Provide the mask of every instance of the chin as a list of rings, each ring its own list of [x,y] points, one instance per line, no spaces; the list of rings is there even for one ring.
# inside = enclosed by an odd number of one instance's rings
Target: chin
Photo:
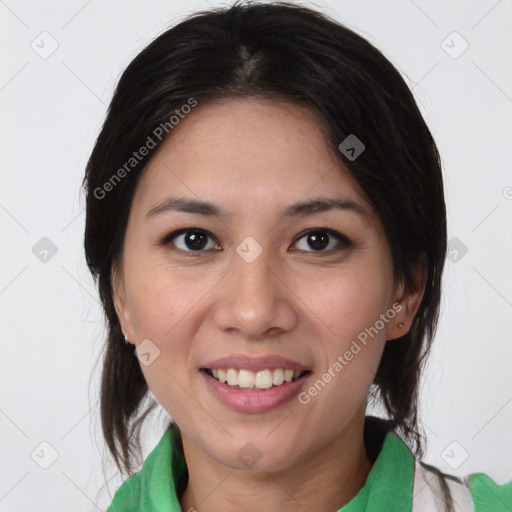
[[[263,472],[274,472],[286,469],[292,465],[297,457],[296,442],[291,442],[289,436],[286,443],[281,438],[272,439],[264,437],[272,430],[266,429],[264,435],[260,436],[237,436],[236,440],[228,437],[224,443],[215,445],[210,452],[211,456],[219,462],[230,469],[240,471]]]

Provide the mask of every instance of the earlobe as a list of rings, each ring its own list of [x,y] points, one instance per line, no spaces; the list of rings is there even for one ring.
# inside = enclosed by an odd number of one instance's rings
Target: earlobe
[[[404,336],[410,331],[416,314],[421,304],[424,294],[427,276],[427,267],[426,260],[423,255],[414,267],[412,273],[413,280],[414,282],[408,285],[402,284],[398,287],[396,297],[395,303],[399,303],[401,307],[395,316],[387,331],[387,340],[393,340]]]
[[[127,311],[124,283],[117,271],[114,268],[111,275],[112,295],[114,307],[116,311],[119,323],[124,336],[125,336],[125,342],[130,342],[127,340],[132,340],[133,336],[131,330],[128,309]]]

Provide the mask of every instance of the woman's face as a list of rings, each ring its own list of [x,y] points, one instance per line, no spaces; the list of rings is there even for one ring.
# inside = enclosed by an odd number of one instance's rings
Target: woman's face
[[[367,393],[377,369],[386,340],[403,335],[415,313],[396,305],[405,290],[393,280],[391,256],[380,222],[328,148],[314,114],[306,108],[254,99],[243,99],[197,107],[177,125],[149,163],[135,193],[127,229],[120,271],[116,280],[115,302],[125,336],[136,345],[142,371],[154,396],[180,427],[184,439],[218,462],[233,468],[284,469],[335,441],[353,424],[364,417]],[[292,207],[313,200],[338,202],[338,207]],[[297,381],[279,383],[293,371],[308,370]],[[201,208],[185,207],[187,201],[209,203]],[[172,198],[183,201],[173,207],[160,207]],[[219,381],[225,371],[231,385]],[[398,320],[406,324],[400,331],[397,326]],[[244,389],[233,387],[240,382]]]

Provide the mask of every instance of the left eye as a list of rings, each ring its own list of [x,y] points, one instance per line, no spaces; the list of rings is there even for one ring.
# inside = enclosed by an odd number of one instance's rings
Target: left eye
[[[333,230],[325,228],[315,228],[300,234],[293,245],[296,246],[302,239],[307,243],[312,250],[305,248],[298,248],[301,252],[324,253],[329,253],[337,251],[350,246],[352,243],[347,237]],[[205,231],[197,229],[182,229],[169,234],[159,243],[164,246],[172,242],[178,250],[187,253],[200,253],[209,250],[221,250],[221,248],[215,241],[212,235]],[[342,247],[336,248],[335,238]],[[208,247],[208,239],[212,240]]]
[[[341,248],[351,246],[351,241],[345,236],[333,230],[325,228],[315,228],[308,231],[300,236],[295,244],[304,239],[309,246],[313,248],[313,251],[306,249],[298,249],[305,252],[328,253],[341,250]],[[343,247],[336,249],[336,243],[334,243],[334,248],[332,244],[333,240],[331,239],[337,239]],[[327,246],[329,250],[324,250]]]

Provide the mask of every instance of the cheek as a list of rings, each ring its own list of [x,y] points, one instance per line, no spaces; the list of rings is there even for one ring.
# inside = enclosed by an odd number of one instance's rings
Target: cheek
[[[168,262],[152,259],[134,258],[131,267],[128,263],[125,277],[125,284],[129,301],[129,309],[131,321],[136,337],[137,344],[149,338],[156,348],[150,345],[157,356],[150,365],[144,365],[141,358],[141,369],[152,392],[165,409],[171,414],[169,397],[174,397],[171,406],[179,408],[183,390],[179,383],[187,384],[188,369],[191,353],[191,344],[198,326],[193,313],[205,291],[212,287],[205,279],[184,278],[182,274],[170,268]]]
[[[198,326],[194,320],[194,309],[207,289],[211,287],[203,280],[185,278],[165,261],[148,259],[144,264],[133,265],[126,284],[132,321],[137,337],[137,342],[147,339],[151,340],[157,348],[158,355],[151,364],[145,365],[141,362],[141,369],[149,388],[156,399],[169,415],[179,423],[190,420],[190,411],[183,417],[184,411],[190,410],[190,396],[187,392],[189,373],[189,362],[192,350],[191,344]]]
[[[392,283],[389,273],[382,269],[371,270],[367,268],[357,269],[352,268],[346,270],[342,269],[338,272],[317,272],[315,278],[303,281],[300,290],[300,297],[309,297],[304,301],[315,314],[329,344],[342,349],[362,332],[374,324],[385,311],[389,300]]]
[[[200,301],[206,290],[210,289],[214,282],[211,276],[212,284],[209,283],[208,277],[199,279],[196,273],[190,271],[182,272],[170,266],[163,256],[135,264],[127,272],[128,279],[126,283],[127,293],[130,298],[129,307],[134,328],[140,337],[153,338],[163,344],[167,345],[167,341],[175,338],[174,333],[188,323],[181,321],[190,314]]]
[[[311,385],[311,406],[323,411],[320,415],[332,416],[334,410],[340,418],[349,415],[366,396],[378,367],[386,339],[386,330],[379,316],[386,311],[392,284],[392,277],[388,269],[381,266],[367,264],[358,268],[342,269],[334,275],[334,271],[317,272],[315,279],[304,280],[301,289],[301,297],[310,297],[306,304],[314,314],[317,329],[321,332],[322,346],[321,350],[325,353],[325,367],[320,370]]]

